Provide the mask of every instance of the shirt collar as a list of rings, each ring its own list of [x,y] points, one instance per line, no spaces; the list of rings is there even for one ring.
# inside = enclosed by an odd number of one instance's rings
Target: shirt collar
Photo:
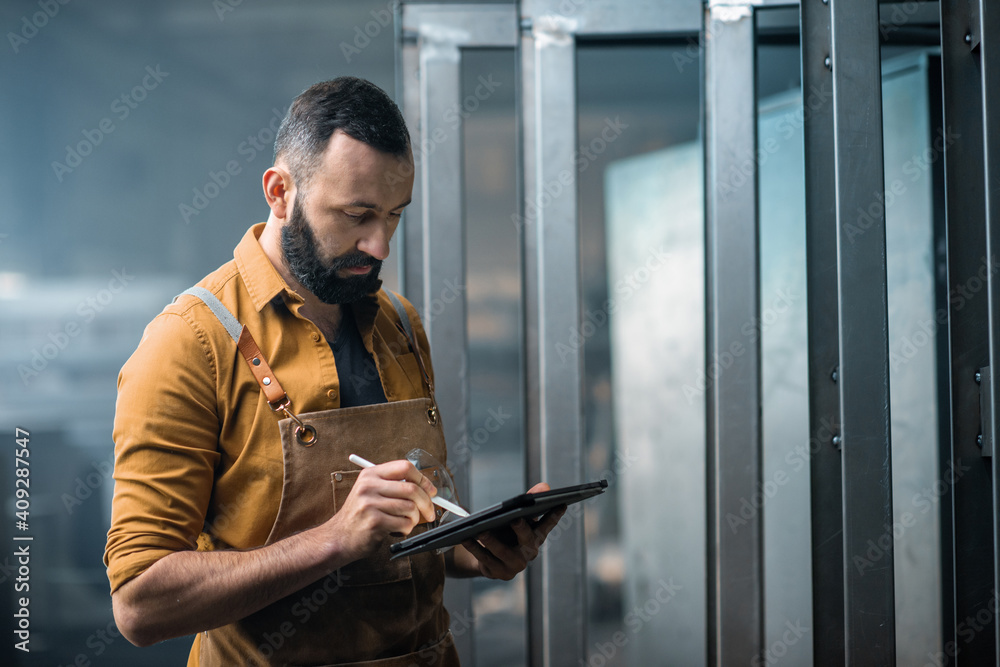
[[[259,239],[266,224],[262,222],[250,227],[234,251],[234,258],[242,279],[248,291],[255,308],[259,312],[279,294],[286,293],[292,300],[301,301],[301,297],[291,290],[272,264],[260,246]]]
[[[277,271],[260,246],[259,239],[267,223],[254,224],[247,232],[234,250],[234,258],[242,279],[247,288],[257,313],[280,295],[294,302],[302,303],[302,297],[292,290]],[[373,330],[379,307],[377,294],[373,293],[357,302],[350,304],[364,343],[370,353],[373,349]]]

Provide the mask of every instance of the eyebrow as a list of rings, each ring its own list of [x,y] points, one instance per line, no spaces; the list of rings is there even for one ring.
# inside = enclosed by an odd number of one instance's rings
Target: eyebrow
[[[343,205],[343,207],[364,208],[378,210],[379,208],[376,204],[364,201],[354,201]],[[406,207],[412,202],[412,198],[409,198],[403,203],[389,210],[395,210]]]

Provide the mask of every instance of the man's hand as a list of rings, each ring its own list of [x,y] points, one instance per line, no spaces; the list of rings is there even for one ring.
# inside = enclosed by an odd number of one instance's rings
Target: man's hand
[[[341,546],[340,554],[353,561],[370,555],[390,533],[407,535],[421,522],[434,520],[436,515],[431,499],[437,492],[435,486],[408,461],[398,460],[363,469],[358,476],[342,508],[323,526]]]
[[[522,518],[505,527],[487,532],[472,540],[464,541],[450,556],[453,561],[452,573],[458,576],[474,576],[479,575],[495,579],[510,580],[527,567],[528,563],[536,557],[543,542],[566,511],[566,505],[551,510],[536,520]],[[529,493],[536,493],[551,490],[547,483],[540,483],[530,488]]]
[[[179,551],[163,557],[138,576],[122,585],[112,596],[114,615],[120,631],[133,644],[145,646],[167,639],[222,626],[245,617],[327,575],[332,571],[371,554],[390,532],[408,533],[422,520],[434,520],[435,514],[430,498],[437,490],[409,461],[398,460],[361,471],[342,508],[327,522],[266,546],[251,550]]]

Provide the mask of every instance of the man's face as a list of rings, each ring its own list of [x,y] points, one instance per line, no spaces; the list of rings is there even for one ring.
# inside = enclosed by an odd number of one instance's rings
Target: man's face
[[[398,224],[402,210],[410,202],[413,180],[412,160],[383,153],[338,131],[333,135],[309,184],[296,192],[288,220],[281,230],[281,243],[286,265],[298,282],[325,303],[336,304],[350,303],[378,290],[381,284],[379,274],[382,262],[389,254],[389,242]]]

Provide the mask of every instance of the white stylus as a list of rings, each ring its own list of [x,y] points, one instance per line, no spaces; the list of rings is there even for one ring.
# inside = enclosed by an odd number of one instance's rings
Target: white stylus
[[[437,496],[430,498],[434,504],[461,517],[468,517],[470,514],[460,506]],[[348,459],[353,463],[361,467],[366,468],[374,467],[375,464],[355,454],[351,454]]]

